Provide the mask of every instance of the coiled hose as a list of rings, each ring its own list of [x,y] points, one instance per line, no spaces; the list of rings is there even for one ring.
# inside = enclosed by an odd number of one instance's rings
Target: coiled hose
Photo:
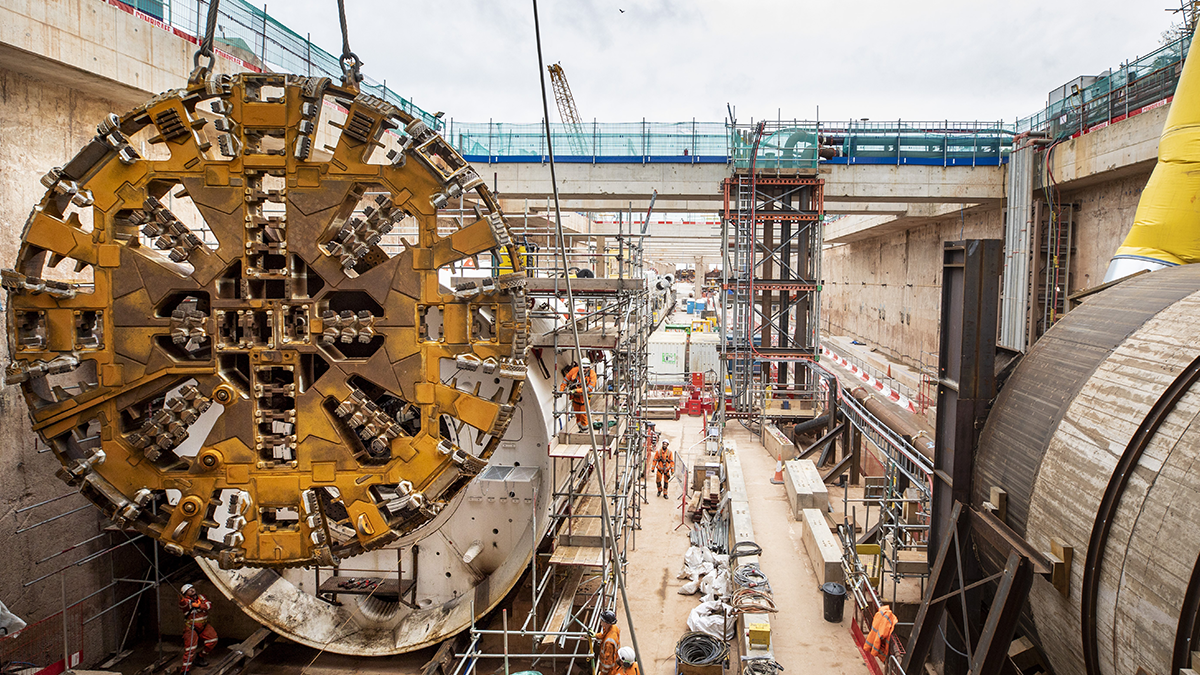
[[[714,637],[705,633],[692,631],[685,634],[678,642],[676,648],[676,657],[679,664],[698,666],[711,665],[724,662],[728,658],[729,650],[728,645]]]

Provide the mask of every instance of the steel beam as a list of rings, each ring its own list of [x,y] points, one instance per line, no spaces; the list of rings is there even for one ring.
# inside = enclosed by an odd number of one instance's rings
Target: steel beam
[[[938,400],[934,455],[934,476],[931,499],[932,518],[928,550],[931,566],[937,562],[932,557],[950,545],[950,537],[958,538],[959,519],[950,517],[957,512],[957,504],[969,505],[974,452],[979,429],[996,391],[994,367],[995,362],[1001,249],[1000,240],[966,240],[944,243]],[[963,593],[960,622],[968,639],[980,619],[979,589]],[[961,587],[965,588],[982,577],[974,556],[960,556],[957,560]],[[967,672],[971,662],[939,644],[934,648],[944,656],[944,672],[948,675]]]
[[[940,547],[949,525],[949,515],[955,502],[970,504],[971,460],[978,434],[979,423],[985,418],[988,404],[997,392],[994,370],[1001,246],[1000,240],[968,240],[945,243],[942,288],[942,307],[937,418],[934,455],[935,479],[933,489],[932,510],[933,524],[929,549],[931,558]]]

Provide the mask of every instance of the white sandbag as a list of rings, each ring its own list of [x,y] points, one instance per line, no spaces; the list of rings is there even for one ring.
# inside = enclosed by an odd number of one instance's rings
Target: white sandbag
[[[698,591],[700,582],[698,578],[697,578],[682,585],[677,591],[678,594],[685,595],[693,595]]]
[[[686,553],[685,551],[683,565],[676,578],[682,579],[689,578],[694,580],[702,573],[699,571],[703,560],[703,552],[699,547],[691,546]]]
[[[721,640],[732,640],[736,635],[737,622],[731,607],[718,601],[709,601],[700,604],[689,613],[687,624],[690,631],[702,632]]]
[[[724,597],[728,595],[730,587],[730,573],[725,569],[721,569],[713,575],[706,592],[718,597]]]

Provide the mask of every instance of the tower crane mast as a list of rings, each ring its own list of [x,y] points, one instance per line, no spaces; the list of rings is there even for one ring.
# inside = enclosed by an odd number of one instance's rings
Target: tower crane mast
[[[582,122],[580,117],[564,71],[560,64],[556,63],[548,66],[555,98],[561,121],[567,128],[567,133],[574,153],[580,155],[587,154],[583,136]]]

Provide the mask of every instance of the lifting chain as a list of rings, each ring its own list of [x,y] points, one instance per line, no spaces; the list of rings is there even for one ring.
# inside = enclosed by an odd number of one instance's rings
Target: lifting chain
[[[343,72],[342,87],[357,89],[363,78],[360,71],[362,63],[355,53],[351,51],[348,38],[348,30],[344,4],[344,0],[337,0],[342,40],[342,53],[340,61]]]

